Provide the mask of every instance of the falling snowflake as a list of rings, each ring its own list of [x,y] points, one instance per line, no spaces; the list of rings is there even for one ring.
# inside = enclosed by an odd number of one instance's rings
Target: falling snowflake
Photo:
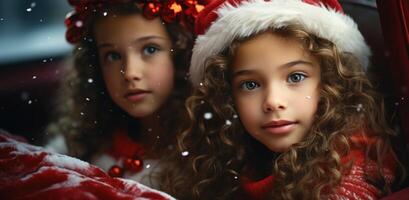
[[[42,62],[45,63],[48,61],[45,59],[44,58]]]
[[[198,84],[201,86],[203,86],[203,83],[201,82]]]
[[[91,78],[89,78],[88,81],[88,83],[93,83],[93,79]]]
[[[85,114],[86,113],[80,112],[80,115],[84,116]]]
[[[238,115],[234,114],[233,117],[235,119],[239,118],[238,117]]]
[[[213,117],[212,113],[208,112],[207,111],[204,115],[204,118],[207,120],[211,119]]]
[[[32,78],[32,79],[36,79],[38,77],[34,75]]]
[[[150,163],[149,165],[148,163],[146,166],[147,169],[151,167]]]
[[[235,177],[233,178],[237,180],[239,178],[237,176],[233,176]]]
[[[150,132],[152,131],[152,128],[149,128],[147,129],[149,133]]]
[[[184,151],[180,154],[182,154],[182,156],[186,157],[187,155],[188,157],[189,153],[188,151]]]
[[[233,123],[229,120],[226,120],[225,124],[228,126],[229,126]]]
[[[36,2],[32,2],[30,5],[32,8],[36,6]]]
[[[103,12],[103,16],[107,16],[108,13],[107,12]]]
[[[0,21],[3,21],[4,19],[5,18],[0,18]]]
[[[29,99],[28,104],[32,104],[32,100],[30,100]]]
[[[362,104],[358,104],[356,108],[357,112],[361,112],[363,109],[363,105]]]
[[[86,101],[90,101],[90,98],[86,98],[85,97]]]
[[[27,8],[26,10],[27,12],[31,12],[32,10],[32,8]]]
[[[75,22],[75,26],[78,27],[82,27],[83,26],[83,22],[80,20],[79,20]]]
[[[309,96],[304,97],[307,99],[311,99],[313,97]]]

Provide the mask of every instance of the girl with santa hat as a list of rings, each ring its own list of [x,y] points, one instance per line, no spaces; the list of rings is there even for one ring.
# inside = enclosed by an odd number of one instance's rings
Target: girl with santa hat
[[[204,8],[197,20],[196,31],[199,35],[194,46],[190,69],[191,80],[195,86],[194,94],[187,99],[186,105],[189,115],[189,120],[178,137],[178,153],[171,157],[174,167],[169,167],[165,173],[169,179],[165,183],[167,191],[179,199],[375,199],[389,193],[394,180],[397,163],[396,157],[391,148],[388,137],[394,134],[388,126],[384,116],[381,98],[375,91],[366,74],[370,51],[353,20],[342,13],[342,9],[336,0],[226,0],[218,0]]]

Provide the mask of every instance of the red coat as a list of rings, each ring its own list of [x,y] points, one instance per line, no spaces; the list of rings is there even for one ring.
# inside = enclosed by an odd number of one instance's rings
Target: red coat
[[[136,182],[124,179],[113,178],[108,175],[99,168],[88,163],[68,156],[47,152],[43,148],[27,144],[24,139],[4,133],[0,133],[0,199],[6,199],[10,200],[15,199],[67,199],[71,200],[76,199],[110,199],[114,200],[147,199],[164,200],[173,199],[172,197],[162,192],[157,191]]]

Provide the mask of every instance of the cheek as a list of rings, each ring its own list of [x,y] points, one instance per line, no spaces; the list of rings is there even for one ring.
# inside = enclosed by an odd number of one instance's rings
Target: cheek
[[[252,98],[240,97],[235,96],[235,107],[238,115],[240,119],[245,127],[249,128],[248,125],[253,124],[254,124],[254,122],[257,118],[257,112],[259,112],[259,110],[257,107],[258,104],[256,98]]]
[[[110,94],[113,95],[112,91],[113,92],[119,90],[120,80],[119,81],[120,77],[118,75],[111,70],[102,69],[102,74],[104,83]]]
[[[292,103],[295,107],[295,109],[302,112],[303,113],[302,115],[306,117],[308,120],[308,121],[313,118],[317,110],[318,104],[319,100],[320,102],[320,97],[317,91],[311,91],[313,92],[307,93],[294,99],[294,101],[292,101]]]
[[[154,69],[156,70],[151,70],[149,76],[149,80],[148,80],[152,88],[153,87],[158,88],[161,90],[165,90],[162,92],[167,93],[173,89],[174,81],[174,73],[175,75],[174,67],[172,63],[163,63],[162,65],[156,68]]]

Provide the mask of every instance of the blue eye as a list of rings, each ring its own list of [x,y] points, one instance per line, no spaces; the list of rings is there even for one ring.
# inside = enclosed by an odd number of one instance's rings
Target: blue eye
[[[254,90],[256,88],[260,87],[260,85],[254,81],[247,81],[243,82],[240,86],[241,89],[248,90]]]
[[[110,62],[119,60],[121,59],[121,55],[119,53],[113,52],[107,52],[105,56],[106,60],[110,61]]]
[[[290,83],[297,83],[303,81],[307,76],[303,74],[299,73],[294,73],[289,76],[287,81]]]
[[[155,53],[159,50],[157,47],[151,46],[147,46],[143,48],[143,54],[146,55],[151,55]]]

